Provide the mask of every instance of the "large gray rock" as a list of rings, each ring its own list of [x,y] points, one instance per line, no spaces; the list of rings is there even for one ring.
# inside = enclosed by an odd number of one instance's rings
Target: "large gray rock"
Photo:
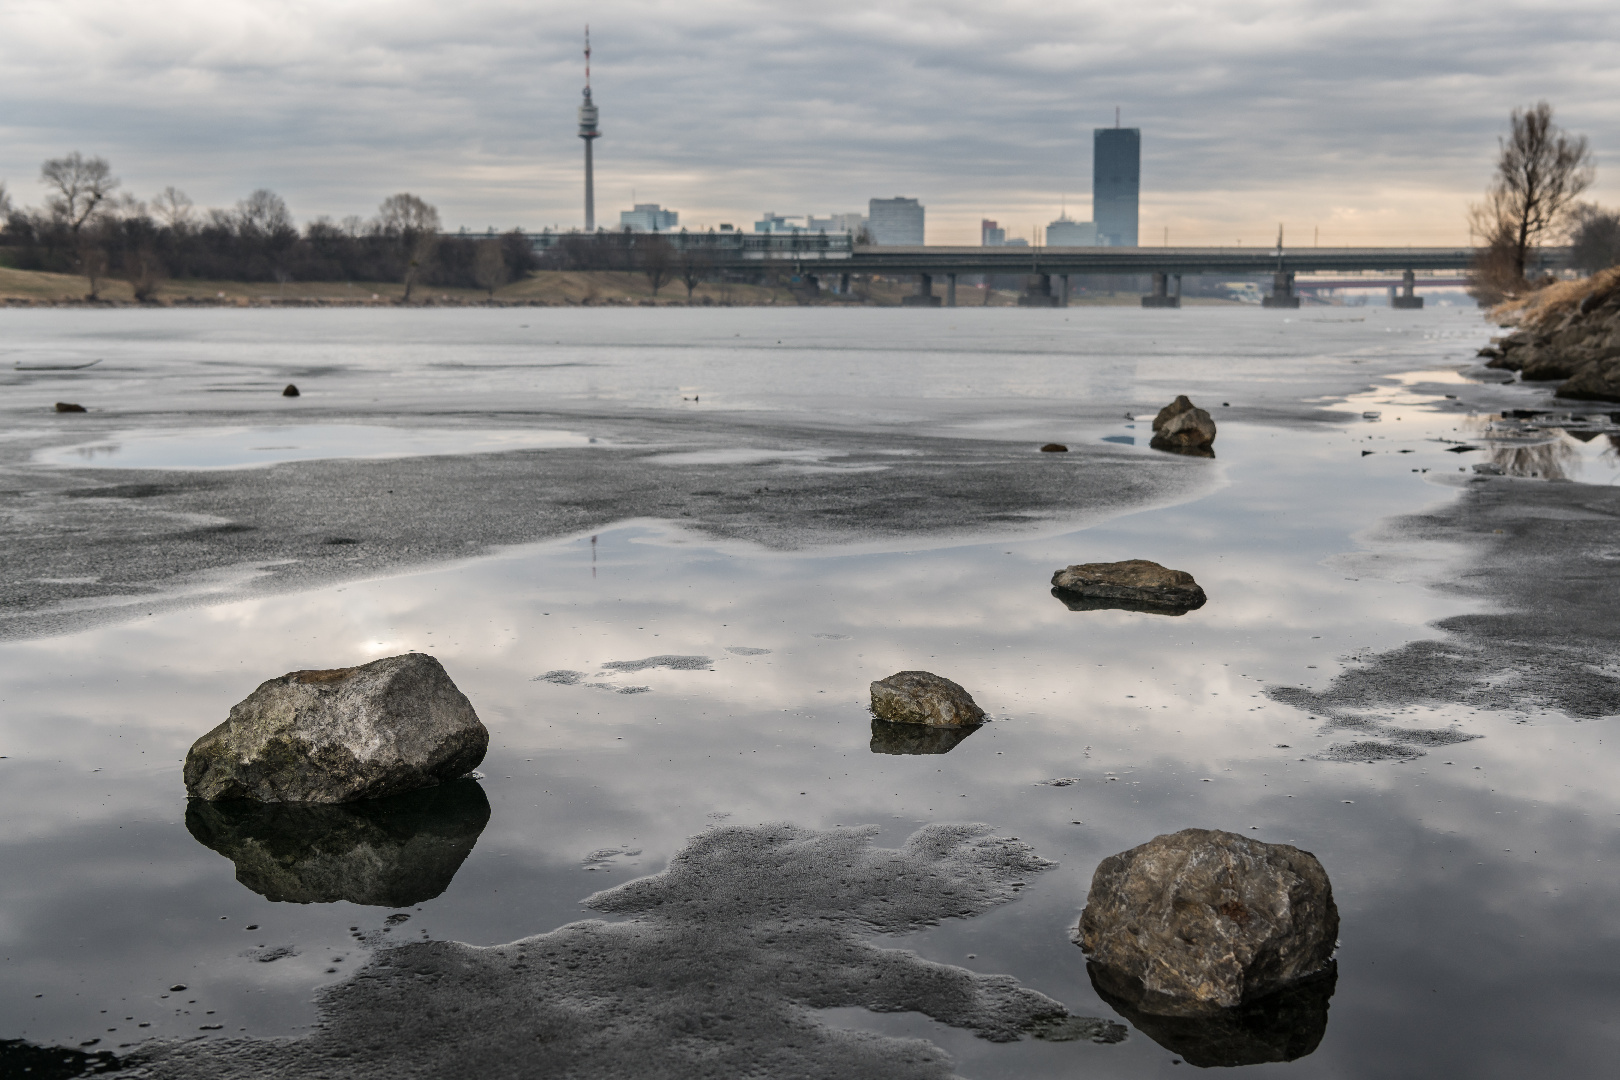
[[[948,679],[923,671],[904,671],[870,684],[871,710],[877,718],[893,723],[917,724],[942,727],[957,727],[975,725],[984,722],[986,715],[962,686]]]
[[[413,652],[352,668],[298,671],[267,681],[232,709],[226,721],[196,741],[188,752],[183,775],[189,795],[205,799],[252,799],[264,802],[337,803],[388,796],[462,777],[484,758],[489,736],[466,697],[458,690],[435,657]]]
[[[1185,829],[1105,859],[1096,870],[1080,924],[1081,946],[1095,966],[1098,980],[1141,1012],[1172,1016],[1210,1016],[1276,992],[1326,970],[1338,936],[1338,915],[1325,871],[1313,855],[1289,845],[1269,844],[1224,831]]]
[[[1149,560],[1134,559],[1111,563],[1076,564],[1054,573],[1052,580],[1053,592],[1074,610],[1117,608],[1180,613],[1201,607],[1207,600],[1205,593],[1188,572],[1169,569]]]
[[[1153,436],[1150,444],[1152,448],[1199,456],[1213,456],[1212,445],[1217,433],[1215,422],[1208,412],[1195,406],[1184,394],[1158,412],[1152,424]]]

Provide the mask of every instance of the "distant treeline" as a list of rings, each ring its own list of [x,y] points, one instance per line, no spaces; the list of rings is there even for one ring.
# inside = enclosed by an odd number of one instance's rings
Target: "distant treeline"
[[[119,184],[104,159],[74,155],[45,162],[41,176],[53,193],[43,210],[8,206],[0,188],[0,211],[5,213],[4,243],[16,268],[81,274],[89,278],[92,298],[107,278],[127,279],[140,299],[149,298],[166,277],[254,282],[397,281],[406,285],[406,300],[416,286],[456,286],[491,291],[526,275],[539,265],[528,237],[518,229],[496,236],[443,236],[436,209],[408,192],[386,198],[371,221],[352,216],[338,223],[320,217],[299,231],[283,199],[268,190],[258,190],[231,210],[198,211],[184,194],[171,187],[147,204],[118,193]]]

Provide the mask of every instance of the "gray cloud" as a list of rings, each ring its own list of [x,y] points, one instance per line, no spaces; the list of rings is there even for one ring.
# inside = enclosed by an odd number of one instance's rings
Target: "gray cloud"
[[[452,7],[411,2],[341,6],[226,0],[134,6],[86,0],[0,6],[0,172],[25,200],[37,200],[38,161],[73,148],[107,155],[137,194],[175,182],[204,204],[227,205],[258,185],[282,191],[299,215],[369,213],[386,193],[409,188],[432,199],[452,224],[537,227],[578,222],[580,148],[572,127],[580,87],[579,22],[592,19],[605,138],[598,144],[599,205],[616,209],[635,197],[678,207],[692,224],[750,221],[758,212],[857,209],[872,195],[913,194],[929,204],[931,241],[970,241],[978,216],[998,217],[1019,232],[1053,217],[1063,196],[1083,215],[1089,190],[1091,128],[1111,123],[1115,104],[1144,132],[1144,233],[1192,242],[1263,242],[1281,219],[1295,232],[1320,225],[1324,240],[1447,241],[1464,237],[1463,204],[1481,188],[1508,108],[1545,96],[1568,125],[1591,136],[1604,166],[1620,143],[1620,76],[1612,64],[1620,18],[1610,5],[1442,1],[1420,5],[1245,1],[1196,5],[824,3],[811,8],[732,0],[680,6],[625,0],[589,6],[473,0]]]

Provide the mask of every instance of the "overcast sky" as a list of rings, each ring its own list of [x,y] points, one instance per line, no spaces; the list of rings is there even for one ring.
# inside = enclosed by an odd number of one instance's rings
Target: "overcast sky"
[[[229,206],[258,186],[283,194],[297,217],[371,215],[385,195],[408,189],[436,204],[449,227],[576,226],[582,222],[582,148],[575,134],[583,23],[592,23],[595,92],[604,136],[596,145],[598,221],[614,222],[633,197],[680,210],[682,225],[749,224],[761,214],[863,210],[870,196],[913,195],[927,205],[929,243],[976,243],[978,219],[990,216],[1024,237],[1060,212],[1089,217],[1092,128],[1113,124],[1115,105],[1143,134],[1142,242],[1271,244],[1280,221],[1296,243],[1422,243],[1466,242],[1465,205],[1483,189],[1510,108],[1547,98],[1566,127],[1591,137],[1600,170],[1593,198],[1620,203],[1620,2],[1499,0],[1203,0],[1188,2],[818,0],[814,3],[500,0],[299,0],[0,0],[0,177],[23,204],[40,203],[39,162],[74,149],[107,157],[129,190],[144,199],[172,183],[206,206]]]

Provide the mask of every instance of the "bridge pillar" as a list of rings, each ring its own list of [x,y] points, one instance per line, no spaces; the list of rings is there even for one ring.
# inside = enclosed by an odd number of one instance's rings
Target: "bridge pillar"
[[[1180,278],[1177,274],[1177,288],[1175,296],[1170,294],[1168,288],[1169,274],[1155,271],[1152,275],[1153,294],[1141,297],[1141,305],[1145,308],[1180,308]]]
[[[839,276],[838,293],[841,295],[848,295],[850,291],[850,274],[844,273]]]
[[[1018,306],[1041,307],[1057,307],[1057,299],[1051,292],[1051,274],[1031,274],[1027,280],[1026,289],[1017,300]]]
[[[956,300],[957,278],[957,273],[949,273],[947,276],[947,290],[945,306],[954,308],[957,304]]]
[[[932,275],[924,273],[918,275],[917,291],[913,296],[902,297],[902,306],[909,306],[932,307],[940,306],[940,298],[932,294]]]
[[[1425,298],[1415,295],[1415,272],[1409,268],[1403,274],[1402,294],[1395,296],[1392,288],[1391,307],[1397,309],[1422,309]]]
[[[1277,271],[1274,275],[1273,291],[1271,295],[1262,298],[1262,306],[1269,308],[1299,308],[1301,299],[1293,292],[1294,273],[1287,271]]]
[[[1060,277],[1060,295],[1058,306],[1065,308],[1069,306],[1071,292],[1070,283],[1070,275],[1065,274]]]

